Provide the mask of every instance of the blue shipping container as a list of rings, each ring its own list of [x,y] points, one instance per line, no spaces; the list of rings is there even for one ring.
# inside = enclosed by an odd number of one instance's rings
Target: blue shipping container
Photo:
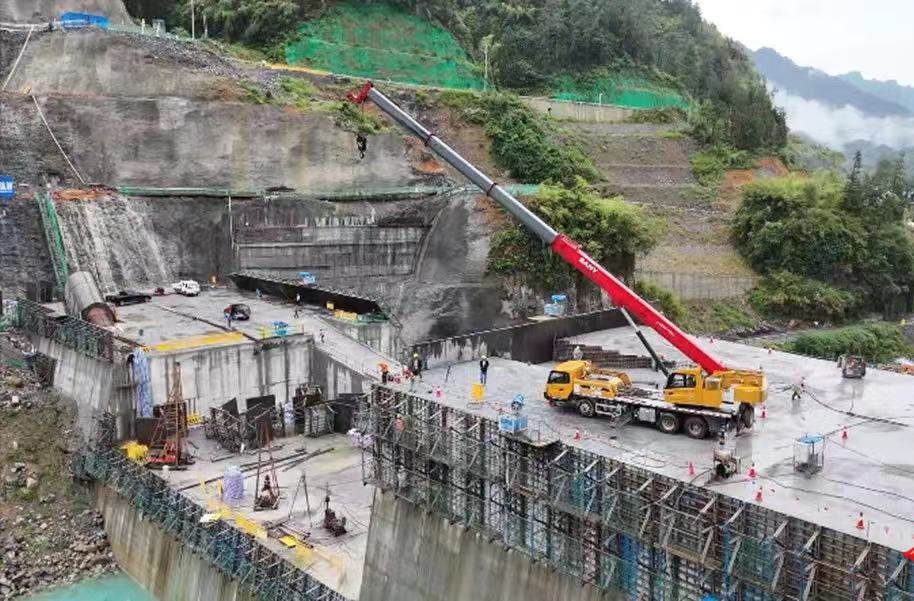
[[[0,199],[11,199],[15,196],[14,179],[10,176],[0,175]]]
[[[92,27],[97,27],[103,29],[107,29],[109,25],[109,19],[104,16],[85,13],[67,12],[60,15],[61,26],[65,29],[78,29]]]

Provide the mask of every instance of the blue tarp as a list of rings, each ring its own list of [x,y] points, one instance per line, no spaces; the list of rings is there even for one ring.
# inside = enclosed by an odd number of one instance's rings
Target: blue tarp
[[[92,27],[97,27],[103,29],[107,29],[109,25],[109,19],[105,16],[86,13],[71,12],[67,12],[60,15],[61,26],[65,29],[76,29]]]
[[[11,199],[15,196],[14,179],[10,176],[0,175],[0,199]]]

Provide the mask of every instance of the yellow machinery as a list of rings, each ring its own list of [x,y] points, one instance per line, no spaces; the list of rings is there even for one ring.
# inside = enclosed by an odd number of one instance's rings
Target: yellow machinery
[[[632,386],[629,376],[623,372],[597,368],[587,361],[574,360],[560,363],[549,374],[544,396],[552,404],[573,404],[581,415],[588,417],[602,415],[626,421],[653,422],[662,432],[675,433],[683,431],[692,438],[705,438],[709,433],[732,425],[739,429],[752,426],[754,422],[754,407],[767,399],[767,384],[762,372],[727,370],[708,376],[698,367],[676,369],[670,373],[662,394]]]

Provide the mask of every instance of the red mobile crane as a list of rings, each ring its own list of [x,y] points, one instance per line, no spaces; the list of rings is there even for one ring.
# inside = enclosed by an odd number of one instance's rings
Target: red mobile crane
[[[473,183],[544,242],[558,255],[607,293],[615,305],[621,309],[659,366],[661,362],[628,314],[632,313],[642,323],[650,327],[698,366],[676,370],[668,375],[668,381],[664,393],[665,405],[674,407],[669,413],[675,418],[667,422],[667,427],[658,419],[659,428],[666,431],[676,431],[681,426],[676,409],[699,408],[718,410],[724,405],[731,404],[744,425],[751,426],[753,406],[766,401],[767,385],[763,373],[755,370],[736,370],[728,368],[705,350],[673,323],[588,255],[569,237],[556,231],[505,190],[422,125],[381,92],[369,81],[356,92],[348,94],[348,99],[359,106],[370,100],[383,112],[409,131],[434,152]],[[700,438],[707,434],[707,422],[703,432],[689,428],[687,423],[687,433]],[[658,407],[662,418],[664,407]],[[606,411],[614,415],[618,411]]]

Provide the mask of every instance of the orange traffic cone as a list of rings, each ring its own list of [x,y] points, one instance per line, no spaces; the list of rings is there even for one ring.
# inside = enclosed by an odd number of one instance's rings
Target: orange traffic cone
[[[859,517],[856,523],[856,528],[859,530],[864,530],[865,528],[865,524],[863,514],[863,512],[860,512]]]
[[[763,419],[766,419],[767,417],[767,409],[765,405],[763,405],[761,411],[761,415],[759,416]]]
[[[580,429],[576,428],[574,432],[573,440],[581,440],[582,437]]]
[[[748,473],[748,477],[751,479],[755,479],[757,476],[757,474],[754,462],[753,462],[750,467]]]
[[[844,428],[843,428],[841,436],[842,441],[846,441],[848,438],[848,432],[846,427]]]
[[[759,503],[763,502],[763,490],[761,486],[760,486],[757,491],[755,497],[755,501]]]
[[[688,464],[688,475],[690,476],[694,476],[695,474],[695,469],[693,463],[694,462],[689,461]]]

